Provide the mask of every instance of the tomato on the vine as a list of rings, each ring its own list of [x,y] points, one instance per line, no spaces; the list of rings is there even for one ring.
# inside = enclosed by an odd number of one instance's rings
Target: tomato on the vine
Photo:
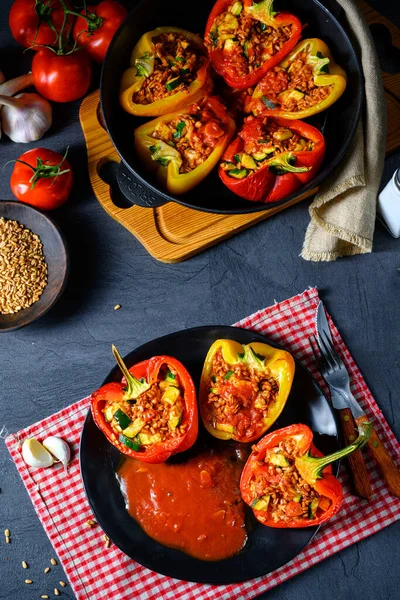
[[[73,175],[71,167],[65,157],[55,151],[43,148],[37,148],[25,152],[15,163],[10,182],[11,189],[16,198],[21,201],[43,210],[51,210],[59,207],[67,200],[73,186]]]
[[[9,25],[13,36],[17,42],[24,46],[38,51],[42,45],[53,45],[58,43],[58,36],[62,28],[64,17],[64,12],[62,4],[59,0],[15,0],[11,8],[9,15]],[[66,39],[73,26],[75,18],[74,14],[68,14],[62,38]],[[66,7],[70,10],[70,4],[65,0]]]
[[[86,50],[92,59],[99,63],[104,61],[105,55],[112,38],[120,25],[127,15],[127,11],[120,3],[115,0],[104,0],[95,6],[89,6],[80,13],[85,17],[78,17],[75,23],[73,31],[73,36],[78,46],[85,46]]]
[[[67,54],[60,54],[47,48],[43,48],[35,54],[32,64],[32,71],[33,83],[39,93],[49,100],[60,102],[67,102],[75,100],[85,95],[89,88],[91,80],[92,68],[90,59],[83,49]]]

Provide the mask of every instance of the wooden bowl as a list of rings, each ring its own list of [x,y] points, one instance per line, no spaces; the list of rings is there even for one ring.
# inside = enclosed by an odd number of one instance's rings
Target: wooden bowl
[[[26,204],[15,201],[0,201],[0,216],[10,220],[15,220],[38,235],[43,245],[43,251],[48,269],[48,282],[40,299],[29,307],[14,314],[0,314],[0,333],[12,331],[27,325],[38,319],[48,312],[60,297],[65,287],[68,273],[69,263],[67,251],[63,237],[57,227],[46,215]]]

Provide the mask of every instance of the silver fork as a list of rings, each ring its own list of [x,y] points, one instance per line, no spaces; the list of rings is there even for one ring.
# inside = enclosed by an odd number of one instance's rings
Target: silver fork
[[[337,354],[325,332],[319,332],[319,340],[315,335],[309,338],[310,343],[317,366],[330,391],[332,404],[338,412],[343,438],[346,445],[351,444],[357,436],[353,416],[361,417],[364,413],[356,400],[351,393],[349,375],[343,362]],[[367,469],[360,450],[348,457],[349,465],[352,475],[355,491],[361,497],[369,500],[372,496],[372,490]]]

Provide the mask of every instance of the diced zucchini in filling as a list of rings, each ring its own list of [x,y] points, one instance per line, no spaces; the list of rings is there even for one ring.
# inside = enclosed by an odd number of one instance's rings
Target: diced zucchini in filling
[[[233,15],[238,16],[239,16],[242,11],[243,7],[242,3],[240,1],[236,1],[230,9],[230,11]]]
[[[171,410],[169,417],[169,419],[168,423],[169,429],[174,429],[178,427],[181,423],[182,419],[182,412],[179,408],[175,407]]]
[[[179,388],[172,386],[168,386],[170,387],[167,387],[162,396],[162,401],[163,401],[171,405],[174,405],[178,398],[179,398],[180,394]]]
[[[161,442],[161,434],[156,434],[152,435],[141,433],[136,438],[138,442],[142,445],[149,445]]]
[[[298,493],[293,497],[293,501],[298,502],[300,502],[302,498],[302,494]]]
[[[265,152],[256,152],[258,153],[254,153],[252,156],[255,161],[260,162],[264,160],[267,156],[267,153]]]
[[[291,100],[299,101],[303,98],[305,94],[297,90],[293,89],[279,93],[278,97],[279,101],[283,104],[284,104]]]
[[[248,174],[248,173],[247,169],[233,169],[228,171],[229,176],[230,176],[237,179],[241,179],[245,178]]]
[[[218,26],[217,30],[218,34],[218,38],[222,41],[229,39],[234,37],[235,33],[239,26],[239,23],[237,19],[233,14],[228,12],[225,16],[223,20]]]
[[[234,163],[224,162],[220,165],[223,170],[227,171],[232,170],[237,168],[235,164]]]
[[[113,418],[122,430],[124,430],[130,426],[131,422],[132,422],[130,418],[124,411],[119,408],[118,408],[114,414]]]
[[[134,437],[141,431],[145,424],[145,420],[138,418],[136,418],[124,431],[124,435],[130,438]]]
[[[252,44],[250,40],[246,40],[243,46],[243,51],[244,55],[248,60],[249,56],[249,52],[252,46]]]
[[[217,422],[215,426],[216,429],[222,431],[230,433],[233,433],[234,431],[234,427],[231,425]]]
[[[319,498],[316,498],[312,500],[308,507],[308,518],[312,519],[315,518],[316,512],[319,505]]]
[[[172,385],[178,386],[177,380],[177,376],[169,370],[168,369],[167,374],[165,380],[167,382]]]
[[[239,45],[231,38],[228,38],[224,43],[224,50],[228,51],[229,52],[233,50],[235,46]]]
[[[252,156],[244,153],[242,156],[241,161],[244,168],[253,170],[257,169],[257,166]]]
[[[266,511],[268,508],[269,503],[270,499],[270,495],[265,495],[260,498],[255,499],[252,503],[251,506],[253,509],[258,510]]]
[[[274,138],[280,141],[284,141],[292,138],[293,136],[293,132],[289,129],[285,128],[282,128],[273,133]]]
[[[283,454],[276,453],[272,453],[268,458],[269,462],[274,465],[282,467],[286,467],[289,466],[289,462]]]

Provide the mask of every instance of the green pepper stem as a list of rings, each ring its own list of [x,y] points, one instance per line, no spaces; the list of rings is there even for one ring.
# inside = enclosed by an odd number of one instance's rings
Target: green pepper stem
[[[141,394],[149,389],[150,385],[143,379],[139,380],[131,374],[122,359],[117,349],[113,343],[112,348],[113,355],[127,382],[127,387],[126,385],[124,399],[128,400],[133,399],[137,399]]]
[[[324,468],[337,460],[341,459],[362,448],[367,442],[370,437],[372,430],[372,425],[369,421],[364,423],[360,423],[358,429],[359,434],[356,440],[350,445],[332,454],[322,457],[312,457],[309,452],[306,454],[295,459],[295,465],[300,474],[307,483],[311,485],[315,484],[316,480],[322,477],[322,471]]]

